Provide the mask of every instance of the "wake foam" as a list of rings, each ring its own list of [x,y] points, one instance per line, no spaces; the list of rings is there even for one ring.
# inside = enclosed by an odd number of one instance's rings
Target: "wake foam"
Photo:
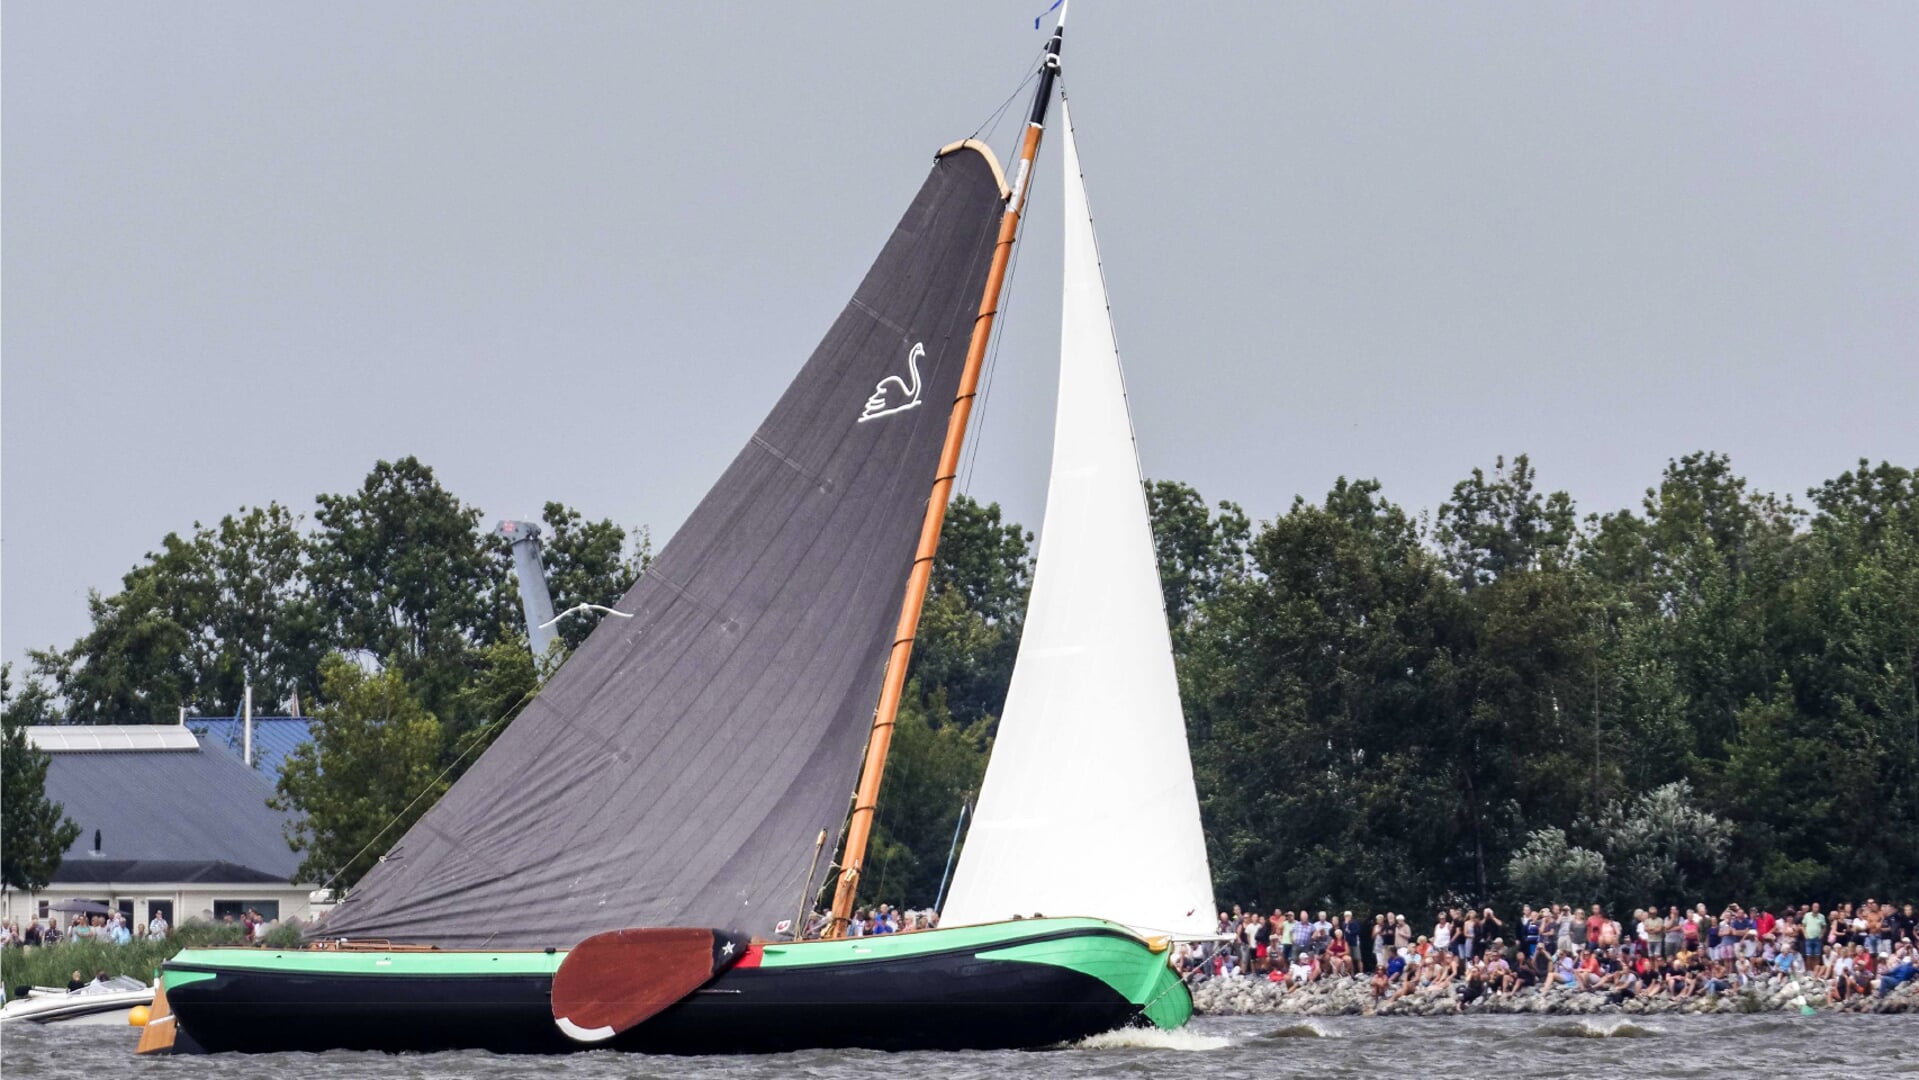
[[[1210,1051],[1226,1048],[1232,1041],[1226,1037],[1201,1034],[1188,1027],[1166,1030],[1153,1027],[1136,1028],[1123,1028],[1087,1037],[1069,1046],[1073,1049],[1090,1050],[1138,1049],[1183,1051]]]
[[[1293,1022],[1262,1035],[1264,1039],[1311,1038],[1340,1038],[1339,1032],[1316,1021],[1308,1019]]]
[[[1534,1036],[1576,1038],[1639,1038],[1656,1037],[1662,1034],[1658,1030],[1640,1025],[1627,1020],[1599,1021],[1582,1019],[1545,1024],[1531,1032]]]

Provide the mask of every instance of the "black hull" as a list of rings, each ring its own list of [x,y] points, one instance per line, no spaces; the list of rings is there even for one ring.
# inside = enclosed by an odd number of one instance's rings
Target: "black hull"
[[[731,969],[692,996],[609,1042],[585,1046],[558,1031],[550,1009],[551,976],[351,976],[227,970],[167,992],[181,1031],[175,1052],[268,1052],[342,1049],[408,1052],[479,1049],[502,1053],[562,1053],[596,1048],[671,1054],[771,1053],[810,1048],[937,1050],[1030,1048],[1069,1041],[1138,1022],[1142,1010],[1099,979],[1061,967],[980,959],[969,950],[858,964]]]

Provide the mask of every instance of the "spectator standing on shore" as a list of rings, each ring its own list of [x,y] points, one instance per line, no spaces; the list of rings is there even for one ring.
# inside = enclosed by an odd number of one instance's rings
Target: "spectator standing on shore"
[[[1495,914],[1491,906],[1482,910],[1479,922],[1479,933],[1481,943],[1498,938],[1503,943],[1503,939],[1506,935],[1506,926]]]
[[[1809,965],[1816,964],[1821,956],[1827,929],[1827,920],[1821,913],[1819,903],[1812,903],[1801,920],[1803,929],[1804,955]]]

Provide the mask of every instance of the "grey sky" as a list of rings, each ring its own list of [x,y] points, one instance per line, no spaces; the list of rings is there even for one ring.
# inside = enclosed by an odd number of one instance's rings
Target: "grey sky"
[[[928,4],[79,4],[10,0],[4,12],[4,621],[6,657],[83,632],[87,587],[107,589],[167,532],[274,498],[309,513],[314,493],[352,488],[376,459],[417,453],[455,492],[493,516],[534,513],[548,498],[668,536],[749,433],[843,303],[942,143],[967,135],[1013,90],[1042,41],[1030,22],[1045,0]],[[1065,64],[1147,471],[1270,516],[1342,475],[1378,476],[1396,501],[1431,508],[1469,468],[1521,450],[1587,511],[1632,506],[1669,456],[1722,449],[1758,487],[1794,493],[1867,457],[1919,462],[1919,4],[1183,4],[1077,0]],[[1058,271],[1057,145],[1043,162],[969,489],[1037,527],[1049,449]]]

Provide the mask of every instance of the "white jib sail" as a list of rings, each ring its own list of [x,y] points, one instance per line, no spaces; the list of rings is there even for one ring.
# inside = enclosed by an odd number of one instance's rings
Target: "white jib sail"
[[[975,814],[942,916],[942,926],[967,925],[1030,915],[1103,917],[1145,933],[1199,938],[1216,932],[1210,876],[1150,525],[1121,371],[1071,126],[1062,102],[1065,227],[1060,376],[1054,454],[1045,518],[1019,653]]]

